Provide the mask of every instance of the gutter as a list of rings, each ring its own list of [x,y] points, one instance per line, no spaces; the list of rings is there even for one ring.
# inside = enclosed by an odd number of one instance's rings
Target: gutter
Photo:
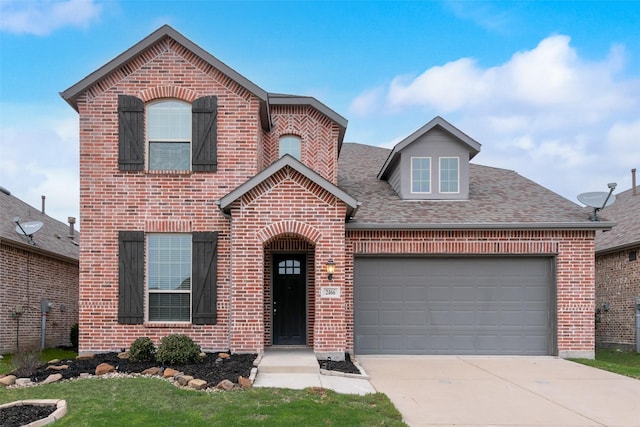
[[[609,230],[617,224],[614,222],[602,221],[586,223],[585,222],[575,223],[470,223],[366,223],[361,223],[351,222],[346,224],[346,230],[506,230],[580,230]]]

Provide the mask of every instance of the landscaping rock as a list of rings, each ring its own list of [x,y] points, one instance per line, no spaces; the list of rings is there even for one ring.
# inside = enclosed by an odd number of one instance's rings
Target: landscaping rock
[[[224,379],[217,384],[215,388],[217,389],[224,390],[228,391],[233,389],[235,385],[234,383],[227,379]]]
[[[242,376],[239,376],[238,379],[238,384],[243,388],[251,388],[252,386],[252,384],[250,380],[249,379]]]
[[[166,368],[163,373],[163,378],[174,378],[176,375],[181,374],[183,373],[181,372],[171,368]]]
[[[56,374],[52,374],[48,376],[45,380],[40,383],[42,384],[47,384],[59,381],[63,378],[61,374],[57,373]]]
[[[60,362],[60,360],[58,359],[53,359],[47,362],[49,364],[55,364]]]
[[[157,375],[161,375],[162,371],[163,370],[159,367],[154,367],[146,369],[140,373],[144,374],[142,375],[149,375],[153,376]]]
[[[1,378],[0,379],[0,386],[6,387],[9,386],[13,385],[15,382],[17,377],[13,375],[8,375]]]
[[[67,369],[70,367],[67,365],[50,365],[45,369],[49,370],[53,370],[58,371]]]
[[[127,352],[120,352],[117,357],[120,359],[125,360],[129,359],[129,353]]]
[[[15,380],[15,385],[20,387],[24,387],[32,385],[33,383],[30,378],[19,378]]]
[[[175,378],[175,379],[181,386],[185,386],[189,384],[190,381],[194,379],[194,377],[193,376],[185,375],[177,375]]]
[[[220,353],[219,352],[218,357],[222,359],[226,359],[230,357],[231,356],[227,353],[226,353],[222,352],[224,353]]]
[[[89,360],[94,358],[96,356],[92,353],[82,353],[84,354],[80,354],[75,358],[78,360]]]
[[[97,376],[103,375],[107,373],[115,372],[115,367],[107,363],[101,363],[96,367],[95,371],[95,375],[99,375]]]
[[[196,390],[202,390],[206,388],[207,386],[207,382],[203,380],[199,379],[193,379],[188,382],[188,387],[192,388]]]

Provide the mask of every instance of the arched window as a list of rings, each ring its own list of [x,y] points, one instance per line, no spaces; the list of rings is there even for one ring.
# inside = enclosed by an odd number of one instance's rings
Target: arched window
[[[290,155],[300,161],[301,155],[301,140],[299,137],[292,135],[281,136],[279,143],[279,157],[289,154]]]
[[[164,100],[147,105],[147,112],[148,170],[191,170],[191,151],[192,125],[191,104],[176,100]]]

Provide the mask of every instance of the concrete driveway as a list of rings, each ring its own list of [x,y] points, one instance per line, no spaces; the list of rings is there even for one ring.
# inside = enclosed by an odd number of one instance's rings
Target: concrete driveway
[[[411,426],[507,426],[640,426],[640,381],[557,358],[536,357],[386,356],[358,356],[358,360],[368,374],[375,389],[386,394],[401,412],[405,422]]]

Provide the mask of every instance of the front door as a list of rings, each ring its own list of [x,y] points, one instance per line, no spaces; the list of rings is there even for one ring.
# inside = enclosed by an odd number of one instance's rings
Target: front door
[[[273,261],[272,320],[274,345],[306,345],[306,254],[274,254]]]

